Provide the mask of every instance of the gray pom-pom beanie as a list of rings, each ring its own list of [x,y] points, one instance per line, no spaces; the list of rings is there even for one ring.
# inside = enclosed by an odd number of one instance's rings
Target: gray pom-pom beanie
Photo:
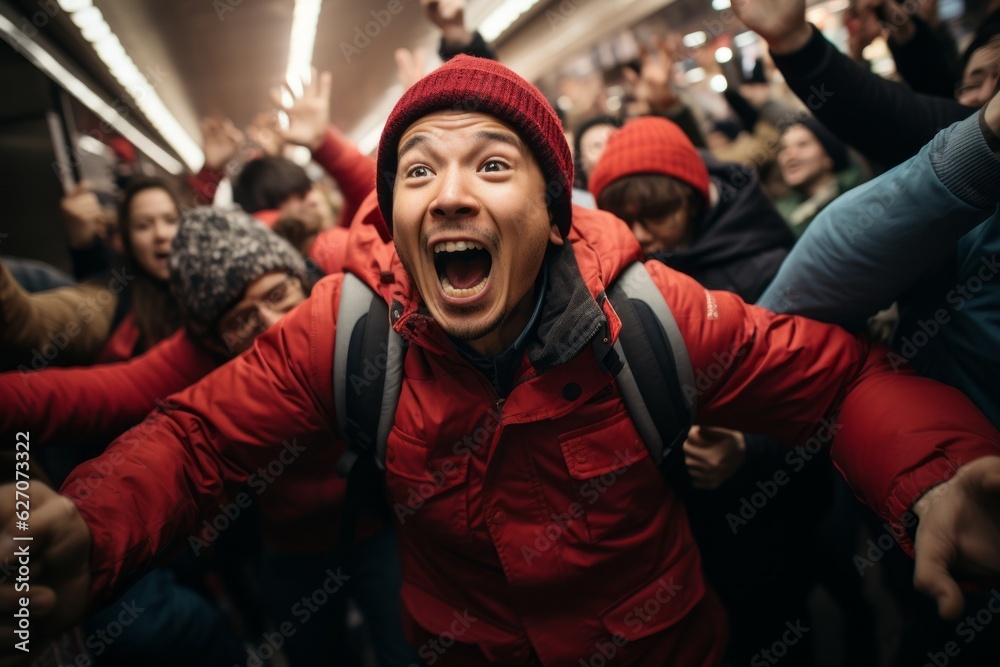
[[[169,258],[171,291],[179,304],[188,330],[198,338],[212,334],[225,313],[239,301],[248,286],[263,275],[275,271],[285,271],[300,278],[307,285],[307,271],[304,259],[290,244],[264,225],[240,210],[225,210],[209,207],[200,207],[184,212]]]

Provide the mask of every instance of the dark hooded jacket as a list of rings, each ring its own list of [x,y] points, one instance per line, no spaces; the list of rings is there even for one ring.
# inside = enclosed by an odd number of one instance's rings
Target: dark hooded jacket
[[[715,206],[710,208],[698,223],[698,229],[690,248],[681,251],[655,253],[653,257],[674,269],[691,276],[708,289],[725,290],[737,293],[748,303],[754,303],[772,279],[794,243],[794,238],[783,219],[761,190],[756,174],[741,165],[719,162],[706,153],[702,152],[711,180],[717,188],[719,199]]]

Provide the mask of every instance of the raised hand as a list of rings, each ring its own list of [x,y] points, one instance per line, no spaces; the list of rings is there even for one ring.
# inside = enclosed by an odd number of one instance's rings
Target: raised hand
[[[746,450],[745,438],[741,432],[727,429],[692,426],[683,447],[686,467],[696,489],[711,490],[718,488],[734,475],[742,466],[745,460]]]
[[[464,13],[466,6],[465,0],[421,0],[421,4],[428,19],[442,31],[442,37],[447,44],[454,45],[464,45],[472,42],[472,34],[466,29]]]
[[[205,166],[214,170],[221,170],[233,158],[244,138],[243,134],[228,118],[218,117],[207,117],[201,120],[202,146],[205,157]]]
[[[632,89],[637,102],[642,107],[647,107],[651,110],[666,110],[678,101],[678,97],[673,88],[673,71],[674,59],[665,40],[657,38],[653,53],[644,46],[640,47],[641,71],[637,72],[628,66],[623,71],[624,77]]]
[[[781,54],[796,51],[808,42],[812,34],[812,29],[806,20],[806,0],[732,0],[732,9],[742,22],[766,41],[773,52]]]
[[[960,468],[953,478],[925,493],[913,507],[920,520],[916,531],[914,586],[937,601],[940,616],[953,620],[961,613],[964,601],[955,577],[978,582],[986,586],[995,586],[1000,579],[1000,456],[991,456],[978,459]]]
[[[318,75],[314,67],[310,80],[304,87],[302,96],[292,101],[291,106],[286,108],[283,103],[280,89],[276,89],[271,92],[272,100],[278,108],[284,110],[288,114],[289,125],[287,129],[280,131],[285,141],[315,149],[323,142],[329,123],[330,101],[332,86],[332,74],[324,71]]]
[[[90,247],[96,238],[105,238],[108,221],[104,210],[95,194],[91,192],[89,184],[85,181],[81,181],[73,190],[63,197],[60,203],[60,208],[68,233],[70,247],[77,249],[84,249]]]
[[[281,129],[278,124],[278,120],[276,114],[272,112],[261,112],[255,115],[253,121],[244,129],[249,140],[268,156],[280,156],[284,148],[285,143]]]
[[[14,647],[20,639],[16,634],[18,620],[14,615],[21,607],[21,598],[28,597],[30,618],[30,647],[43,646],[45,641],[78,623],[85,616],[90,585],[90,530],[70,500],[58,494],[45,484],[36,481],[18,498],[14,484],[0,485],[0,521],[4,525],[0,537],[0,561],[10,566],[17,576],[6,577],[0,588],[0,667],[21,664],[27,654]],[[27,531],[19,530],[15,510],[21,511],[25,505],[16,506],[17,501],[25,502],[25,495],[28,499],[30,511]],[[27,581],[19,581],[23,564],[31,570]],[[32,537],[32,541],[13,541],[15,535]]]

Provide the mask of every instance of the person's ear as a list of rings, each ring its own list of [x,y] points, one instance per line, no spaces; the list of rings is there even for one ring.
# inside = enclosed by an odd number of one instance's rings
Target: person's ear
[[[548,211],[550,224],[549,237],[550,242],[558,246],[563,246],[564,240],[558,226],[554,221],[554,216],[551,209]]]

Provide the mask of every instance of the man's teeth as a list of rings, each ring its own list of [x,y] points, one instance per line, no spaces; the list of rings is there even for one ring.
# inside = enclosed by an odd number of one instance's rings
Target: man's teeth
[[[447,242],[441,242],[435,245],[434,250],[435,254],[442,252],[458,252],[475,249],[478,250],[485,250],[483,245],[470,241],[463,241],[453,242],[449,241]]]
[[[447,296],[455,298],[463,298],[473,296],[483,291],[487,282],[488,276],[484,276],[478,284],[470,288],[464,289],[460,289],[453,286],[447,276],[441,279],[442,289]]]

